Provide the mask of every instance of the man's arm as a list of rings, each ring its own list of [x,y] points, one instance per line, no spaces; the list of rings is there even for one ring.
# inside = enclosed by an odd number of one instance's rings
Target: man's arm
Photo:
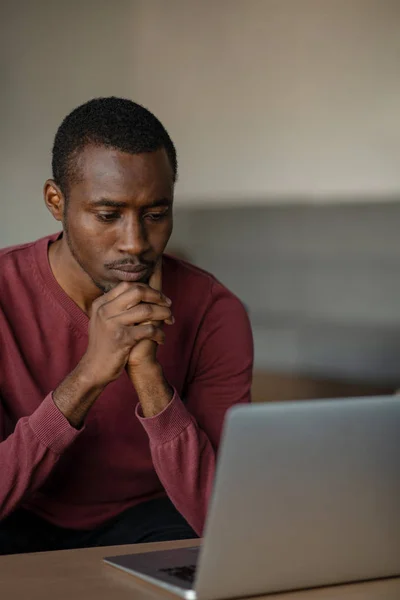
[[[12,434],[7,436],[5,428],[6,419],[3,406],[0,398],[0,521],[13,511],[27,496],[38,489],[45,481],[57,463],[61,455],[73,442],[80,432],[73,428],[65,417],[56,407],[50,394],[44,400],[38,408],[31,416],[22,418],[18,422]]]
[[[169,301],[161,294],[144,285],[121,284],[94,302],[89,329],[89,342],[87,350],[81,361],[52,394],[48,395],[32,415],[20,419],[10,435],[5,430],[5,415],[4,408],[0,400],[0,520],[2,520],[41,487],[56,465],[60,457],[75,440],[83,426],[86,415],[104,388],[118,377],[124,369],[132,347],[143,341],[156,345],[164,340],[164,334],[158,324],[144,322],[153,317],[156,323],[170,318]]]
[[[250,402],[253,359],[253,341],[249,321],[243,305],[219,284],[215,282],[209,308],[199,333],[195,356],[195,368],[183,402],[164,379],[161,369],[155,367],[146,374],[139,370],[131,376],[140,400],[137,414],[148,434],[154,467],[168,495],[177,508],[198,534],[202,533],[214,479],[216,455],[226,411],[237,403]]]
[[[70,446],[83,430],[84,418],[104,387],[91,382],[83,364],[80,364],[60,385],[55,392],[48,395],[32,415],[19,419],[13,432],[7,436],[5,425],[6,420],[4,410],[0,399],[0,522],[33,493],[39,489],[49,476],[63,454]]]

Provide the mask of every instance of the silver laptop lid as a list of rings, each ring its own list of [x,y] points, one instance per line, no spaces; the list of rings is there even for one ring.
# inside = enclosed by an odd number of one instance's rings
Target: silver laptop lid
[[[244,596],[400,574],[400,397],[376,397],[242,406],[232,409],[227,417],[212,502],[208,518],[195,589],[199,598],[213,599]]]

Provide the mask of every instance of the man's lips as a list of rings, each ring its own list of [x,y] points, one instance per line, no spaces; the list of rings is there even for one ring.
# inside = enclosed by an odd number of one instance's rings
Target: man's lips
[[[138,266],[130,265],[121,265],[112,268],[111,270],[120,280],[125,281],[132,282],[140,280],[144,278],[146,274],[150,272],[150,267],[142,265]]]
[[[131,273],[134,273],[146,271],[149,269],[149,266],[141,265],[132,265],[127,264],[123,265],[116,265],[112,267],[113,270],[124,271]]]

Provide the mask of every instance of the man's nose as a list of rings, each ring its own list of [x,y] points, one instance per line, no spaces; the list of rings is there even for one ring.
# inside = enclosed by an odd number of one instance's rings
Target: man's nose
[[[141,255],[149,249],[149,244],[146,231],[144,225],[137,219],[135,219],[125,223],[121,231],[119,239],[119,251],[122,253],[134,255]]]

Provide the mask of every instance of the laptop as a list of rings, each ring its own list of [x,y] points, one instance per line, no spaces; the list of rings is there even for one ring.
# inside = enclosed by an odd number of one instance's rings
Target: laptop
[[[400,575],[400,396],[377,397],[260,404],[236,406],[229,411],[226,418],[212,497],[201,547],[108,557],[106,562],[190,600],[220,600]]]

